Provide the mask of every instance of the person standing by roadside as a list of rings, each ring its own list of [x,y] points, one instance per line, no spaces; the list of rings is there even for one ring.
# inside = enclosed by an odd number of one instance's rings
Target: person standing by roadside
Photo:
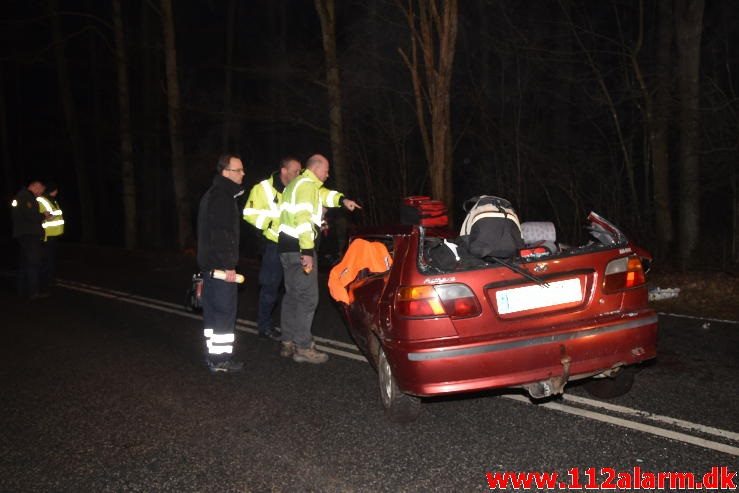
[[[39,210],[44,216],[42,227],[44,231],[44,251],[43,262],[41,272],[41,292],[45,291],[54,284],[56,271],[57,243],[58,238],[64,233],[64,220],[62,210],[57,200],[58,192],[58,186],[52,182],[46,182],[45,193],[35,198],[39,204]]]
[[[272,319],[272,314],[277,303],[280,286],[283,280],[283,271],[277,247],[280,219],[280,208],[285,187],[298,175],[301,169],[301,163],[293,157],[285,157],[280,162],[280,168],[269,177],[253,186],[243,210],[243,219],[262,232],[261,245],[262,255],[259,276],[259,296],[257,320],[258,334],[260,338],[270,338],[274,340],[280,340],[280,333],[274,326]]]
[[[326,189],[323,185],[329,175],[329,162],[324,156],[316,154],[308,159],[305,171],[288,185],[283,193],[278,240],[278,249],[284,273],[285,289],[281,310],[282,341],[280,354],[284,357],[291,357],[295,362],[324,363],[328,360],[328,355],[316,349],[312,340],[311,327],[319,296],[318,289],[316,257],[316,244],[321,226],[323,208],[345,206],[350,212],[361,207],[354,201],[343,197],[341,193]]]
[[[42,195],[45,189],[44,185],[38,181],[33,181],[25,188],[20,190],[15,196],[11,204],[12,208],[13,236],[18,245],[19,257],[18,280],[17,284],[18,296],[32,300],[47,296],[49,293],[42,293],[40,289],[40,278],[44,252],[43,247],[44,232],[42,225],[45,217],[39,210],[36,198]]]
[[[243,370],[243,363],[231,359],[235,337],[234,333],[237,311],[237,299],[236,268],[239,258],[240,212],[237,200],[244,192],[241,186],[245,173],[242,161],[237,154],[223,154],[218,160],[212,185],[201,198],[198,214],[198,240],[197,261],[203,277],[203,291],[202,300],[205,342],[206,346],[206,363],[211,373],[224,372],[237,372]],[[217,279],[210,276],[214,270],[225,271],[224,279]]]

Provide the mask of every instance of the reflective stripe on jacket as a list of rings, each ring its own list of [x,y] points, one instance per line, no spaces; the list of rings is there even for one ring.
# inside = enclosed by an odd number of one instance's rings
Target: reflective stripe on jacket
[[[283,200],[281,206],[281,210],[279,232],[297,240],[299,251],[305,253],[312,253],[315,246],[315,239],[320,227],[322,219],[323,207],[340,207],[343,196],[340,192],[327,189],[319,179],[309,170],[305,170],[300,176],[296,178],[288,185],[283,193]]]
[[[45,238],[60,236],[64,233],[64,222],[63,213],[57,201],[49,197],[40,196],[35,198],[39,204],[39,209],[41,213],[48,213],[52,216],[42,222],[42,227],[45,232]]]
[[[263,235],[270,241],[277,242],[278,238],[280,221],[280,205],[282,201],[282,194],[274,186],[274,180],[278,178],[274,175],[269,178],[262,181],[253,186],[251,190],[242,213],[243,219],[263,232]]]

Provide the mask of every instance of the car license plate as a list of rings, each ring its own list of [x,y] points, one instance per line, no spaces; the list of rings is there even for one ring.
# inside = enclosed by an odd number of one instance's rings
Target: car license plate
[[[576,278],[561,281],[549,282],[548,286],[536,285],[504,290],[496,292],[497,309],[499,314],[506,314],[582,301],[582,291],[580,280]]]

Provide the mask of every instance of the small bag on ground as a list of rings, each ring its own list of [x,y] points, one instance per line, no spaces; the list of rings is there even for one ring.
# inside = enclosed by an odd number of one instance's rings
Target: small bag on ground
[[[192,275],[191,286],[187,291],[186,298],[185,307],[188,311],[197,312],[202,310],[202,302],[203,280],[201,273],[198,273]]]

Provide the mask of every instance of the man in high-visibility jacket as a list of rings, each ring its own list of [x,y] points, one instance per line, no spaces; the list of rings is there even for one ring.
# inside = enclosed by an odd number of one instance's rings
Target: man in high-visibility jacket
[[[284,357],[291,357],[296,362],[323,363],[327,361],[329,355],[316,349],[312,341],[311,328],[315,310],[318,303],[318,291],[316,261],[316,241],[319,235],[324,207],[338,207],[342,205],[351,211],[361,207],[354,201],[343,197],[341,193],[326,189],[323,185],[329,175],[329,162],[323,155],[313,155],[306,163],[306,169],[302,174],[289,183],[283,193],[278,240],[278,249],[284,273],[285,289],[281,310],[282,344],[280,355]]]
[[[44,258],[41,271],[41,291],[44,292],[54,283],[56,268],[57,248],[57,240],[64,232],[64,219],[62,210],[57,200],[59,190],[57,185],[52,182],[46,182],[46,193],[36,198],[39,204],[39,210],[44,216],[44,220],[42,224],[44,231]]]
[[[290,181],[298,175],[301,169],[301,163],[296,159],[289,156],[281,160],[279,170],[275,172],[268,178],[258,183],[252,187],[243,211],[243,219],[261,231],[261,246],[262,256],[259,277],[259,296],[257,320],[258,336],[262,338],[280,339],[280,332],[273,326],[272,315],[279,296],[279,289],[283,279],[283,271],[277,248],[280,219],[280,209],[283,191]]]

